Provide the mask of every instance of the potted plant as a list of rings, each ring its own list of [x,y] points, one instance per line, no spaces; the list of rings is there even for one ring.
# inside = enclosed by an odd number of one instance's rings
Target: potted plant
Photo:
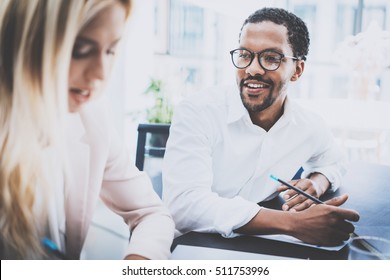
[[[173,111],[173,106],[168,93],[162,80],[158,79],[151,78],[150,84],[145,91],[144,94],[148,95],[153,97],[154,101],[153,106],[149,109],[147,109],[147,113],[146,117],[149,124],[153,125],[157,125],[166,126],[170,124],[172,119]],[[150,146],[155,147],[165,147],[167,141],[168,135],[166,134],[155,133],[151,133],[149,141]]]
[[[170,124],[173,112],[173,107],[170,100],[168,95],[164,88],[162,80],[152,78],[150,83],[148,87],[144,93],[148,95],[152,95],[154,98],[154,103],[153,107],[147,110],[147,119],[149,123],[164,124]]]

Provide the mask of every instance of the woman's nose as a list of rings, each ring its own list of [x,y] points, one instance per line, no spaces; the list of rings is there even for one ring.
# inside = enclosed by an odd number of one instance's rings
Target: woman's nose
[[[90,66],[89,64],[88,78],[91,79],[96,80],[100,80],[102,81],[106,79],[109,69],[109,59],[106,54],[101,54],[97,56],[95,60],[91,61]]]

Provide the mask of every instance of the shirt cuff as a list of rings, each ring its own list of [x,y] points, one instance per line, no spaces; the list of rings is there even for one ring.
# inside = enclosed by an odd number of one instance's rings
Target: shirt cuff
[[[221,234],[224,238],[232,238],[240,235],[239,233],[235,233],[234,230],[239,228],[245,225],[253,219],[257,214],[260,211],[261,207],[257,204],[253,202],[245,201],[247,200],[242,199],[244,203],[240,206],[240,211],[235,211],[230,213],[229,218],[226,218],[226,213],[217,213],[216,223],[214,226],[217,232]]]
[[[342,177],[345,173],[346,169],[341,166],[337,166],[339,167],[328,167],[318,168],[314,169],[304,170],[301,176],[301,178],[307,178],[313,173],[320,173],[324,175],[328,180],[330,183],[330,185],[326,192],[334,192],[341,186],[342,182]]]

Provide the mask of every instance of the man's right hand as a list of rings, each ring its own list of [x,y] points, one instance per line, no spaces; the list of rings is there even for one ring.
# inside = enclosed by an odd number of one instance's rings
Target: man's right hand
[[[359,215],[356,211],[349,209],[344,209],[337,206],[343,205],[348,198],[347,194],[331,199],[325,202],[325,204],[314,205],[306,210],[299,212],[295,212],[296,216],[295,224],[291,232],[291,235],[307,243],[325,246],[329,246],[338,245],[349,238],[350,234],[354,231],[354,225],[350,222],[357,222],[359,219]]]

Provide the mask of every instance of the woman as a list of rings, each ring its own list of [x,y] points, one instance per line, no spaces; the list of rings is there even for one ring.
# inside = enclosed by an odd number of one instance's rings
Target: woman
[[[49,238],[69,258],[78,259],[99,197],[115,212],[121,215],[131,230],[131,237],[125,259],[164,259],[168,257],[173,235],[174,225],[170,215],[154,192],[150,181],[144,173],[138,171],[127,155],[113,128],[108,123],[101,103],[95,99],[108,75],[114,54],[131,8],[131,0],[85,0],[33,1],[3,0],[0,7],[0,189],[0,240],[1,258],[19,258],[28,259],[49,257],[41,242]]]

